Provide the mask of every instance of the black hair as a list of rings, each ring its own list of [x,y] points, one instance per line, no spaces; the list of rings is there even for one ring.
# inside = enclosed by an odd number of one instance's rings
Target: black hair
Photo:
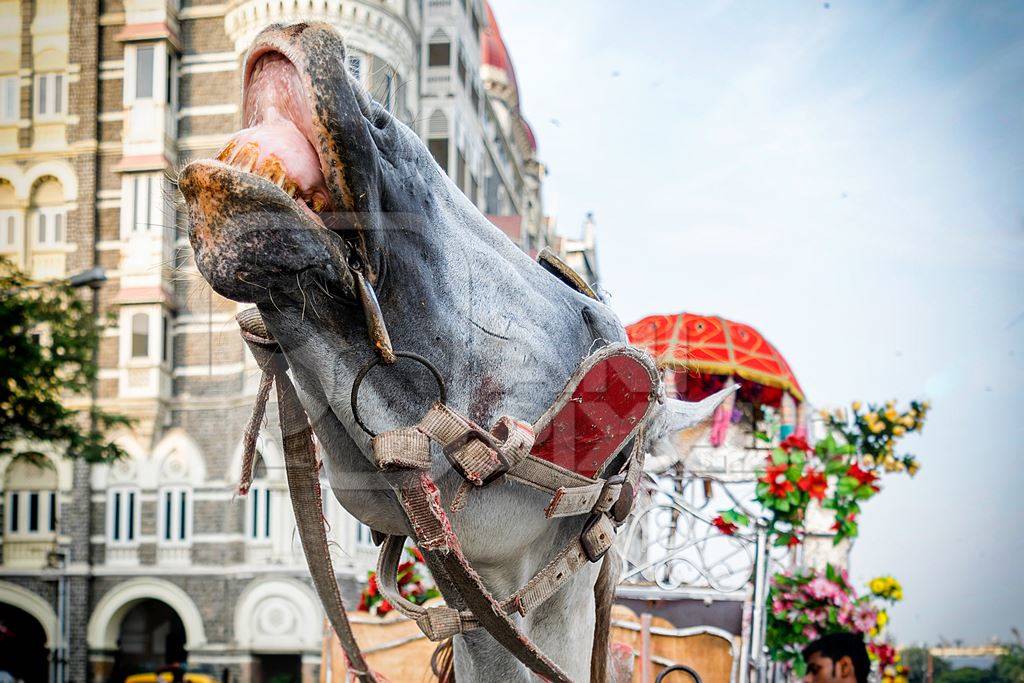
[[[844,632],[827,634],[809,644],[802,652],[803,660],[807,661],[815,652],[837,664],[844,656],[850,657],[858,683],[867,683],[870,670],[870,662],[865,644],[862,635]]]

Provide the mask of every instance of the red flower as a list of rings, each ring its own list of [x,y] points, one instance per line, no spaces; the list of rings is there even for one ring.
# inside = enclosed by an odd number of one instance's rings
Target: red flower
[[[846,474],[856,479],[862,485],[871,485],[878,479],[877,475],[870,471],[862,470],[857,463],[853,463],[848,469]]]
[[[738,530],[738,526],[735,524],[727,521],[720,515],[712,520],[712,524],[724,535],[733,535]]]
[[[376,574],[371,574],[368,581],[367,590],[367,594],[372,597],[378,595],[378,590]]]
[[[775,497],[781,498],[785,497],[794,490],[793,484],[789,481],[786,475],[788,465],[771,465],[766,468],[766,473],[762,481],[768,484],[771,495]]]
[[[786,545],[789,547],[793,547],[800,544],[800,540],[797,535],[791,534],[787,540]]]
[[[813,449],[808,443],[804,437],[795,435],[791,435],[780,443],[780,448],[788,452],[795,449],[802,450],[809,453],[813,451]]]
[[[357,611],[368,611],[367,596],[365,592],[361,594],[359,603],[357,607]]]
[[[391,604],[386,600],[382,600],[377,609],[377,615],[382,616],[390,612],[393,608]]]
[[[805,492],[812,498],[823,500],[826,494],[827,482],[825,475],[821,472],[812,469],[808,469],[798,482],[798,487]]]

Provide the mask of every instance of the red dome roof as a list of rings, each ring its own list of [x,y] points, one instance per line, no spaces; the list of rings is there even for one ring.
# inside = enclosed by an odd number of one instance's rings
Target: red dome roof
[[[752,382],[786,391],[799,401],[804,401],[804,393],[787,361],[757,330],[746,324],[731,321],[715,316],[683,313],[675,315],[661,315],[649,316],[628,326],[626,330],[631,343],[649,352],[660,367],[692,371],[710,375],[738,376]]]
[[[493,11],[489,3],[485,1],[484,5],[487,16],[487,26],[483,31],[481,37],[481,64],[497,68],[505,73],[512,88],[517,90],[517,84],[513,65],[510,56],[501,36]]]
[[[526,120],[525,118],[520,118],[523,128],[532,151],[537,153],[537,143],[535,135],[532,128]]]

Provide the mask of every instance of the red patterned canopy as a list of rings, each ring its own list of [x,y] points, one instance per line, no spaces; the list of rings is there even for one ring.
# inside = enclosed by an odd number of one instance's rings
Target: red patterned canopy
[[[673,315],[653,315],[627,326],[626,330],[631,343],[650,352],[658,366],[721,376],[738,376],[749,381],[788,392],[799,402],[803,402],[804,394],[792,370],[782,355],[754,327],[714,316],[684,313]]]

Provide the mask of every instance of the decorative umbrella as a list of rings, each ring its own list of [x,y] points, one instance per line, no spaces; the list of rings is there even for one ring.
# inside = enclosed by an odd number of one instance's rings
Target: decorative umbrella
[[[649,316],[625,328],[631,343],[648,351],[654,358],[659,368],[672,369],[676,392],[687,400],[699,400],[740,377],[743,381],[737,398],[756,404],[772,406],[781,409],[783,438],[794,431],[802,433],[805,395],[795,375],[782,354],[753,327],[716,316],[682,313]],[[712,431],[712,444],[716,446],[722,443],[732,416],[736,394],[715,413]],[[684,377],[682,383],[676,375]]]

